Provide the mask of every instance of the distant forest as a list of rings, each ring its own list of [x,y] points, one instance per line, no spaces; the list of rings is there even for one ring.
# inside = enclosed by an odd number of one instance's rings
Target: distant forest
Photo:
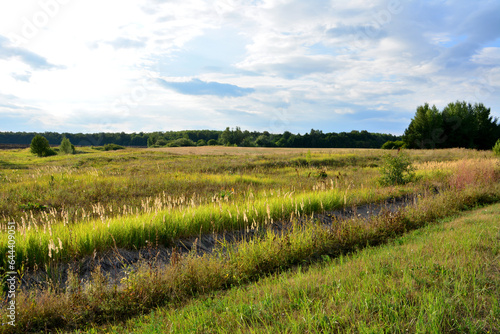
[[[34,136],[38,134],[44,136],[52,146],[59,145],[65,136],[76,146],[102,146],[108,144],[115,144],[125,146],[146,147],[200,146],[209,145],[241,146],[248,147],[280,147],[303,148],[380,148],[385,142],[400,140],[401,137],[389,134],[373,133],[364,130],[338,133],[324,133],[320,130],[312,130],[308,133],[302,134],[293,134],[287,131],[282,134],[273,134],[266,131],[258,132],[242,131],[239,127],[229,128],[223,131],[217,130],[192,130],[143,133],[103,133],[86,134],[80,133],[74,134],[68,133],[45,132],[41,133],[29,132],[0,132],[0,144],[13,144],[29,146]]]

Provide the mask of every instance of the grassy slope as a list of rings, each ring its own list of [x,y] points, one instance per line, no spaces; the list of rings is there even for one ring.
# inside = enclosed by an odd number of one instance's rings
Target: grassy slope
[[[313,332],[364,332],[499,333],[500,326],[500,203],[467,213],[458,218],[412,232],[386,246],[365,249],[356,254],[331,260],[326,257],[323,263],[277,276],[269,277],[252,284],[198,298],[179,308],[159,309],[148,315],[130,320],[125,324],[111,327],[89,329],[90,333],[105,332],[117,333],[212,332],[285,332],[302,333]]]

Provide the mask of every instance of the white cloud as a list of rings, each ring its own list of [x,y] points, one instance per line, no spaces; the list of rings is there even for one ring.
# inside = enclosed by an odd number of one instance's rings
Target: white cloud
[[[500,63],[500,47],[488,47],[481,49],[478,53],[473,56],[472,57],[472,61],[475,63],[483,65],[489,65],[498,66]]]
[[[252,0],[122,1],[89,1],[28,0],[0,5],[0,38],[26,40],[20,44],[0,47],[0,119],[17,111],[19,121],[12,130],[33,129],[33,124],[38,124],[39,130],[74,131],[139,131],[240,126],[245,129],[306,132],[312,127],[326,131],[381,130],[402,133],[417,106],[426,102],[444,105],[457,99],[481,100],[500,117],[499,77],[500,69],[500,31],[493,29],[500,14],[500,4],[488,1],[448,3],[444,2],[350,1]],[[49,14],[39,3],[59,3]],[[22,35],[30,23],[36,26],[29,39]],[[43,12],[50,19],[37,25],[36,17],[43,18]],[[169,84],[159,85],[158,77]]]

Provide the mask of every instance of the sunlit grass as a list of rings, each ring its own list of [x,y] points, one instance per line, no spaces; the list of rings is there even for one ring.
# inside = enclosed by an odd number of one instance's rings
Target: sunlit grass
[[[394,215],[383,215],[371,221],[354,220],[343,223],[328,230],[315,223],[304,225],[293,224],[288,232],[278,235],[268,232],[254,239],[236,244],[223,245],[223,249],[199,258],[194,252],[186,256],[172,257],[170,266],[154,268],[147,262],[128,273],[121,286],[109,285],[106,278],[98,270],[84,287],[69,281],[68,285],[72,289],[67,291],[47,290],[36,297],[28,292],[19,294],[18,303],[23,311],[19,313],[18,322],[32,329],[42,329],[44,325],[53,328],[64,326],[80,326],[84,324],[106,322],[138,314],[161,305],[167,305],[171,308],[204,294],[239,286],[288,269],[303,263],[313,263],[321,259],[333,259],[369,246],[384,244],[407,231],[432,224],[437,219],[460,212],[464,205],[473,205],[484,202],[484,190],[470,188],[469,192],[457,197],[453,191],[422,199],[417,206]],[[362,284],[347,285],[348,289],[363,288],[371,303],[394,303],[394,299],[378,297],[389,292],[385,289],[370,290],[383,278],[372,280],[372,269],[361,266]],[[361,325],[355,318],[357,312],[362,313],[362,321],[378,309],[366,308],[366,299],[359,299],[359,307],[350,303],[345,314],[351,317],[343,320],[351,327]],[[291,330],[304,330],[302,320],[306,315],[296,315],[300,310],[301,294],[294,296],[293,301],[297,306],[292,306],[291,313],[287,315],[294,326]],[[440,294],[434,291],[436,282],[429,281],[424,285],[425,298],[432,297],[441,298]],[[358,302],[348,290],[343,296],[333,297]],[[334,277],[344,283],[344,268],[340,268]],[[398,319],[399,315],[390,313],[382,322],[388,324],[389,319]],[[381,273],[393,271],[390,266],[383,264]],[[260,322],[250,322],[243,325],[259,328]],[[283,326],[282,321],[269,323],[265,326]],[[312,278],[309,282],[313,287],[322,280]],[[496,197],[489,200],[498,200],[499,189],[495,189]],[[401,304],[400,312],[405,312],[405,304]],[[443,239],[439,238],[434,242],[442,243]],[[494,220],[496,225],[498,235],[498,220]],[[439,248],[439,256],[445,253]],[[230,326],[242,326],[240,322]],[[429,324],[423,322],[421,329]],[[494,254],[498,255],[498,244]],[[389,304],[386,311],[391,311]],[[382,304],[382,312],[386,306]]]
[[[493,333],[500,331],[500,279],[498,275],[500,247],[500,205],[482,208],[453,220],[424,228],[397,239],[385,246],[367,249],[351,255],[334,258],[323,256],[323,262],[309,267],[295,269],[277,276],[268,277],[247,286],[236,287],[228,291],[203,295],[186,304],[175,307],[158,309],[147,315],[129,320],[126,324],[90,329],[88,333],[106,332],[119,333],[139,332],[144,333],[175,333],[196,332],[219,333],[237,332],[268,333],[294,333],[319,332],[340,333],[363,332],[460,333],[466,332]]]
[[[118,248],[133,249],[162,245],[171,246],[179,239],[229,231],[262,231],[275,222],[310,221],[295,225],[287,234],[277,235],[269,231],[247,242],[223,246],[224,251],[200,258],[192,254],[187,257],[173,257],[173,262],[163,273],[149,267],[132,269],[121,286],[106,286],[106,278],[96,272],[83,291],[69,273],[68,284],[81,292],[77,294],[57,290],[58,282],[47,283],[49,290],[23,292],[21,304],[29,308],[19,317],[33,328],[57,328],[60,324],[81,325],[83,320],[106,321],[125,318],[161,305],[188,300],[200,294],[241,285],[306,262],[311,263],[325,256],[333,257],[371,245],[383,243],[406,231],[422,227],[440,218],[478,205],[497,201],[500,197],[498,165],[490,153],[470,150],[407,151],[418,168],[415,180],[405,185],[383,187],[379,181],[382,150],[283,149],[271,150],[232,148],[176,148],[170,149],[133,149],[111,152],[82,149],[85,153],[63,157],[35,158],[26,150],[0,151],[0,204],[3,229],[8,221],[15,221],[17,227],[16,242],[17,262],[30,269],[37,266],[55,272],[61,262],[77,262],[87,256]],[[309,219],[315,213],[384,200],[407,195],[416,197],[417,207],[408,209],[404,215],[383,216],[372,222],[352,221],[329,231]],[[6,232],[0,235],[0,249],[4,254],[7,246]],[[298,324],[290,330],[305,329]],[[68,304],[75,308],[68,314]]]
[[[287,150],[288,154],[271,154],[271,149],[260,155],[241,155],[245,150],[227,149],[240,155],[180,155],[164,150],[147,150],[131,149],[114,152],[95,151],[87,148],[83,154],[71,156],[57,156],[44,159],[37,158],[31,166],[25,162],[35,159],[27,150],[1,151],[1,158],[17,164],[26,164],[27,169],[3,169],[2,175],[0,206],[3,214],[3,227],[7,221],[16,221],[18,228],[18,259],[30,265],[70,259],[76,255],[82,256],[113,247],[140,248],[152,239],[167,247],[176,239],[199,234],[246,228],[253,225],[265,225],[277,220],[292,219],[301,215],[382,200],[386,198],[424,192],[431,188],[452,186],[457,189],[488,175],[487,184],[493,181],[499,163],[487,153],[467,150],[411,151],[411,155],[416,161],[418,182],[398,187],[380,187],[378,165],[382,153],[378,150]],[[4,234],[0,239],[0,247],[6,247],[6,239]]]

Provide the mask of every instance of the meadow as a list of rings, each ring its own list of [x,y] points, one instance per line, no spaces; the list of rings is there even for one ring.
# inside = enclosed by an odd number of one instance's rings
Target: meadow
[[[310,266],[300,266],[262,279],[257,282],[228,290],[205,294],[177,307],[159,308],[146,315],[134,318],[118,325],[94,326],[74,333],[270,333],[498,333],[500,326],[500,204],[478,209],[455,218],[444,220],[394,239],[380,247],[368,247],[356,253],[334,257],[325,256]]]
[[[418,230],[439,220],[478,206],[494,203],[500,199],[499,164],[492,152],[460,149],[440,150],[412,150],[407,152],[415,169],[415,177],[408,183],[400,185],[380,184],[380,171],[387,151],[362,149],[283,149],[208,147],[133,149],[105,152],[89,148],[78,148],[78,154],[38,158],[30,154],[28,149],[0,150],[0,200],[1,220],[0,251],[7,255],[9,222],[15,222],[16,258],[17,269],[21,278],[36,275],[40,285],[20,287],[17,297],[18,312],[16,328],[0,327],[3,332],[21,332],[47,330],[67,330],[125,320],[161,307],[172,310],[226,290],[230,293],[273,277],[279,282],[301,268],[329,265],[364,248],[384,244],[413,230]],[[82,275],[80,262],[124,249],[132,250],[147,249],[152,250],[169,249],[169,261],[158,266],[151,260],[130,264],[124,263],[123,277],[117,284],[96,266],[89,277]],[[384,201],[391,198],[412,198],[411,204],[395,213],[386,212],[374,218],[334,221],[327,229],[313,215]],[[185,254],[176,252],[177,241],[209,235],[217,236],[232,231],[249,231],[255,237],[233,244],[222,241],[214,251],[200,256],[195,250]],[[243,322],[250,327],[269,324],[251,317]],[[288,225],[280,234],[271,229],[278,223]],[[1,267],[6,268],[7,258],[3,256]],[[217,331],[225,332],[220,324]]]

